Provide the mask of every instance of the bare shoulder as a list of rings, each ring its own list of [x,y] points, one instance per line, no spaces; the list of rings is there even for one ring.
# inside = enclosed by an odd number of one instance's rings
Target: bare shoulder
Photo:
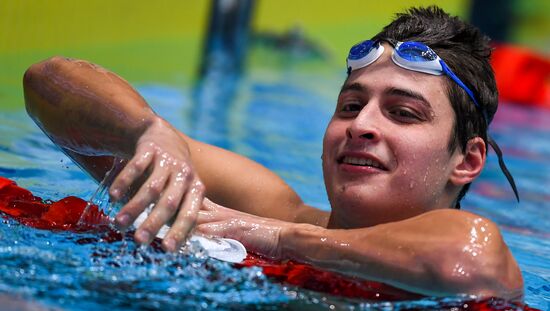
[[[507,246],[497,225],[489,219],[470,212],[450,209],[442,209],[428,212],[410,220],[418,225],[429,226],[433,234],[438,234],[442,239],[447,241],[447,246],[441,249],[444,255],[437,255],[441,263],[439,273],[447,282],[454,283],[459,287],[469,288],[476,287],[474,291],[484,296],[496,296],[508,298],[520,298],[523,290],[523,282],[520,269]]]
[[[487,238],[492,241],[504,243],[499,227],[490,219],[468,211],[453,209],[438,209],[436,210],[430,211],[410,219],[412,221],[422,223],[430,223],[433,228],[437,230],[442,228],[451,233],[455,233],[461,235],[467,235],[469,240],[473,234],[479,237]]]
[[[473,221],[490,223],[494,225],[494,223],[489,219],[471,212],[462,210],[446,208],[444,209],[438,209],[427,212],[417,216],[418,218],[437,219],[453,221],[460,222],[469,222]]]

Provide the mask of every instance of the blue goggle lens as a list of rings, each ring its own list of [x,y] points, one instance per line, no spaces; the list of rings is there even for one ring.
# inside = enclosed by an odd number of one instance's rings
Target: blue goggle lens
[[[374,41],[368,40],[367,40],[353,46],[350,50],[348,57],[348,59],[353,60],[357,60],[362,58],[369,54],[372,50],[378,43]]]
[[[401,57],[408,61],[415,62],[419,62],[432,61],[437,59],[437,55],[432,49],[425,45],[417,42],[403,42],[396,50],[400,57]]]

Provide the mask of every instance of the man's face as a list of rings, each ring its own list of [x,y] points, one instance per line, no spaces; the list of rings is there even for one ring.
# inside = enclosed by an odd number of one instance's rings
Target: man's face
[[[325,183],[335,219],[339,226],[358,227],[405,219],[435,208],[449,207],[457,190],[449,184],[449,177],[458,160],[457,152],[449,153],[448,146],[454,119],[454,114],[446,92],[444,77],[425,74],[404,69],[394,64],[390,57],[393,50],[386,43],[384,54],[373,64],[352,72],[339,95],[336,110],[326,130],[323,145],[323,167]]]

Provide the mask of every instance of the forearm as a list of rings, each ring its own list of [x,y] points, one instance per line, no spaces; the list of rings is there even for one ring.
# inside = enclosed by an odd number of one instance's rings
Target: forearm
[[[297,209],[303,205],[296,193],[281,179],[269,170],[255,162],[229,151],[196,141],[180,132],[178,140],[166,132],[177,132],[171,125],[156,116],[141,96],[125,81],[113,73],[85,61],[67,59],[60,57],[55,57],[31,66],[24,75],[24,87],[26,107],[29,114],[48,136],[82,167],[97,179],[101,179],[112,159],[99,156],[114,156],[127,159],[133,157],[138,140],[149,130],[156,133],[149,138],[158,141],[166,137],[172,137],[172,141],[165,143],[170,144],[178,143],[185,154],[189,155],[194,169],[206,186],[208,196],[215,201],[230,207],[257,214],[293,221],[297,221]],[[272,202],[279,208],[265,208],[264,202]]]
[[[434,280],[434,273],[421,254],[422,250],[418,249],[411,245],[397,246],[396,239],[381,238],[381,233],[378,229],[366,228],[350,230],[346,229],[336,230],[307,225],[295,225],[291,230],[282,230],[280,245],[281,258],[286,258],[310,264],[328,270],[363,279],[383,282],[387,284],[413,292],[431,295],[441,295],[440,291],[434,292],[430,284],[438,283]]]
[[[55,57],[33,65],[26,71],[23,82],[26,106],[28,113],[49,137],[57,144],[66,149],[85,155],[114,155],[124,157],[128,157],[133,153],[136,141],[156,117],[154,113],[140,95],[125,81],[116,75],[100,67],[84,61],[66,59],[61,57]]]
[[[282,179],[269,169],[254,161],[231,151],[194,140],[185,135],[181,134],[188,145],[193,164],[206,187],[206,196],[213,201],[223,206],[255,215],[293,222],[305,222],[324,226],[328,221],[328,213],[306,205],[302,201],[296,192]]]
[[[276,260],[294,260],[362,279],[378,281],[413,292],[434,296],[445,296],[461,294],[468,294],[516,299],[521,296],[523,285],[520,271],[504,242],[495,224],[474,214],[448,209],[431,211],[409,219],[365,228],[351,229],[328,229],[313,225],[292,223],[254,216],[228,209],[210,202],[205,202],[199,218],[197,230],[203,234],[233,238],[242,242],[250,252],[258,253]]]
[[[403,221],[385,224],[367,228],[348,230],[332,230],[306,225],[297,225],[281,230],[279,246],[281,258],[287,258],[308,263],[326,269],[365,279],[380,281],[413,292],[436,296],[444,296],[460,294],[471,294],[483,296],[497,296],[507,298],[518,298],[522,292],[522,279],[518,268],[494,224],[472,214],[449,211],[436,211]]]

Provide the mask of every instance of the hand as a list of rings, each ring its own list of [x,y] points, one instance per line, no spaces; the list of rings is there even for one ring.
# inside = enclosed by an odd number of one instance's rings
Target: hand
[[[139,214],[153,203],[154,208],[142,225],[136,230],[135,239],[138,243],[149,244],[163,225],[169,223],[172,218],[176,217],[162,244],[163,248],[168,251],[177,251],[194,225],[204,197],[204,186],[193,169],[187,144],[177,131],[165,121],[159,118],[152,123],[138,140],[135,153],[133,157],[114,180],[110,190],[111,197],[115,202],[128,194],[131,186],[139,189],[117,215],[114,222],[123,230],[133,223]]]
[[[261,217],[249,214],[224,207],[205,199],[197,221],[196,231],[204,235],[222,237],[235,239],[244,244],[248,251],[266,256],[273,259],[282,259],[282,248],[280,243],[282,232],[295,224],[274,219]]]

